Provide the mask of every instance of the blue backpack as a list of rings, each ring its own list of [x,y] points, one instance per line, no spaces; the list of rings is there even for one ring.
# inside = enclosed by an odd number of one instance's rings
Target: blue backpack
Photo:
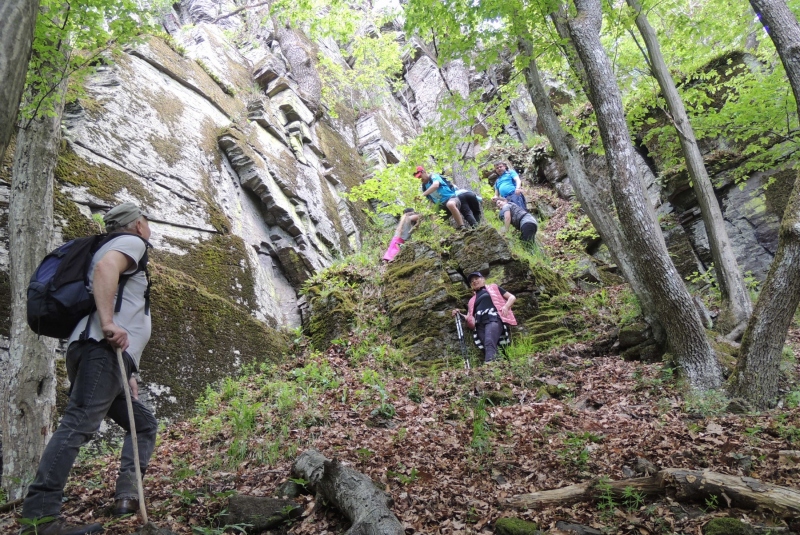
[[[98,235],[71,240],[46,255],[31,277],[27,290],[27,322],[31,329],[38,335],[56,338],[68,338],[82,318],[96,310],[93,296],[88,290],[88,273],[94,253],[109,241],[127,233],[115,233],[110,235]],[[115,312],[120,310],[124,286],[130,276],[141,271],[147,272],[146,268],[148,257],[146,252],[133,274],[120,276]],[[150,279],[148,275],[148,285],[145,296],[149,304]]]

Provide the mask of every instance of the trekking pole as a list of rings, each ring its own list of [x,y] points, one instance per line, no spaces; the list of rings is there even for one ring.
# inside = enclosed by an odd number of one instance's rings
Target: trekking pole
[[[457,332],[460,343],[462,354],[463,360],[464,358],[465,369],[469,370],[470,366],[469,359],[467,353],[466,340],[465,342],[463,329],[461,321],[461,314],[457,312],[456,317],[456,322]]]
[[[133,412],[132,399],[130,388],[126,375],[122,352],[122,348],[117,348],[116,352],[126,399],[129,418],[129,423],[134,456],[135,471],[137,482],[137,487],[141,514],[143,522],[147,525],[148,521],[145,505],[141,471],[139,461],[139,456],[134,414]]]

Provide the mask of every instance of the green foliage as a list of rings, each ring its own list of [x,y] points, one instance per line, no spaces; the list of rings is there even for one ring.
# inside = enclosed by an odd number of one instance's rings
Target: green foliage
[[[579,433],[573,432],[567,432],[565,439],[563,440],[564,448],[559,451],[558,455],[564,464],[569,465],[579,470],[586,470],[590,456],[590,451],[587,446],[591,443],[596,443],[601,441],[602,437],[589,432],[583,432]]]
[[[481,397],[478,401],[476,406],[473,411],[472,434],[472,439],[469,446],[478,453],[485,454],[490,451],[492,434],[488,421],[488,414],[486,407],[488,401],[485,397]]]
[[[38,115],[50,116],[54,113],[56,100],[62,97],[57,89],[60,83],[70,77],[75,78],[69,88],[74,92],[68,98],[73,99],[81,96],[82,80],[91,73],[94,67],[105,60],[101,56],[135,40],[151,29],[149,19],[135,0],[79,0],[67,3],[56,0],[42,0],[34,34],[33,48],[26,80],[26,91],[21,110],[22,119],[28,120]]]
[[[786,406],[791,409],[797,408],[800,404],[800,390],[793,390],[787,394],[786,399]]]
[[[319,57],[320,73],[323,82],[322,99],[334,117],[338,115],[337,109],[343,108],[361,112],[367,112],[379,106],[396,91],[400,90],[402,66],[401,58],[403,53],[395,32],[387,32],[376,35],[356,35],[348,44],[352,65],[342,64],[321,53]]]
[[[623,490],[622,497],[622,502],[625,508],[630,511],[634,511],[637,510],[644,505],[644,494],[630,486],[626,486]]]
[[[38,527],[44,525],[56,520],[56,517],[46,516],[47,517],[36,518],[38,519],[22,518],[17,519],[19,523],[23,528],[32,527],[33,529],[33,533],[38,534]]]
[[[399,463],[396,470],[387,470],[387,477],[396,479],[402,485],[407,485],[416,481],[420,478],[417,469],[413,467],[409,470],[406,466],[401,463]]]
[[[710,417],[717,416],[723,413],[729,402],[729,400],[723,391],[713,390],[701,391],[691,390],[685,395],[684,411],[691,414],[695,414],[702,417]]]

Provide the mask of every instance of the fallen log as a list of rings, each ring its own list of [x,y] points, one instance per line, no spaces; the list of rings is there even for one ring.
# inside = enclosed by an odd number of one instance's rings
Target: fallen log
[[[292,474],[309,482],[305,485],[319,497],[336,507],[351,521],[352,525],[345,535],[404,535],[404,528],[389,508],[394,504],[391,496],[377,487],[369,477],[335,460],[329,460],[316,450],[312,449],[304,452],[296,459],[292,466]]]
[[[616,497],[621,497],[627,488],[647,496],[664,495],[679,501],[704,503],[713,497],[719,500],[718,505],[744,509],[769,510],[784,518],[800,516],[800,490],[768,484],[748,477],[727,475],[709,471],[694,471],[676,468],[666,468],[651,476],[614,481],[608,480],[604,481],[594,480],[557,489],[513,496],[506,501],[510,507],[532,509],[571,502],[597,499],[606,492],[610,492]]]

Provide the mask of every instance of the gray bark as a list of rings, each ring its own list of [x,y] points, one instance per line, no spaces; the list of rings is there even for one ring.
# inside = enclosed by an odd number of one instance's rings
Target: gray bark
[[[35,118],[26,129],[20,129],[17,134],[9,211],[11,308],[11,342],[5,376],[0,387],[0,398],[8,401],[2,404],[3,456],[3,488],[8,491],[9,499],[21,497],[34,474],[44,447],[50,437],[55,401],[54,341],[36,336],[28,326],[26,320],[26,289],[32,272],[51,247],[53,238],[53,173],[60,144],[60,122],[63,110],[63,92],[66,82],[62,82],[58,90],[60,95],[54,116]]]
[[[320,111],[322,84],[316,68],[316,52],[313,45],[297,31],[287,25],[279,23],[273,16],[273,21],[277,39],[280,45],[282,53],[288,62],[292,75],[299,88],[301,98],[309,109],[316,114]]]
[[[0,4],[0,78],[3,82],[0,86],[0,159],[5,152],[15,123],[26,78],[26,74],[32,48],[33,34],[40,0],[3,0]]]
[[[346,535],[401,535],[405,533],[403,526],[389,508],[393,502],[389,495],[377,487],[369,477],[334,460],[329,460],[316,450],[312,449],[304,452],[293,463],[292,472],[295,477],[300,477],[306,480],[310,489],[345,514],[352,524]]]
[[[648,496],[667,495],[681,502],[702,503],[712,496],[725,496],[729,507],[757,510],[769,510],[784,518],[796,518],[800,511],[800,492],[793,488],[777,486],[748,477],[724,474],[708,471],[693,471],[680,468],[664,468],[652,476],[607,482],[611,493],[617,497],[622,497],[628,488]],[[590,481],[556,489],[514,496],[507,499],[507,503],[514,508],[535,509],[555,505],[563,505],[582,500],[597,500],[608,491],[599,489],[596,481]]]
[[[743,336],[737,368],[731,383],[731,390],[734,395],[743,397],[761,409],[774,404],[778,392],[779,366],[788,328],[800,301],[800,180],[796,180],[781,222],[778,248],[747,328]],[[795,17],[782,0],[751,0],[751,4],[760,17],[774,43],[785,69],[800,110],[800,50],[800,27]]]
[[[593,225],[607,245],[614,260],[639,299],[645,319],[651,327],[657,340],[664,342],[663,328],[658,320],[652,296],[633,265],[624,236],[620,233],[618,220],[614,217],[613,206],[604,200],[607,195],[608,182],[607,177],[594,176],[591,180],[585,170],[582,158],[573,141],[563,129],[541,80],[531,43],[521,38],[518,49],[531,60],[524,72],[528,89],[537,112],[539,120],[557,156],[564,166],[572,184],[577,198]]]
[[[689,118],[677,89],[664,60],[655,31],[650,25],[637,0],[627,0],[628,5],[636,11],[637,15],[635,21],[647,48],[653,76],[657,79],[668,108],[682,148],[693,189],[699,205],[708,237],[718,284],[725,306],[730,316],[728,328],[732,328],[742,322],[748,320],[752,312],[752,305],[748,291],[734,254],[732,244],[727,232],[721,210],[706,170]]]
[[[664,239],[646,195],[625,119],[620,91],[615,81],[611,64],[600,42],[601,8],[599,0],[574,0],[578,13],[568,24],[573,42],[587,73],[592,103],[595,111],[609,167],[612,171],[611,190],[622,230],[628,242],[634,266],[651,293],[670,347],[692,386],[701,389],[719,387],[721,379],[721,371],[689,293],[669,256]]]

